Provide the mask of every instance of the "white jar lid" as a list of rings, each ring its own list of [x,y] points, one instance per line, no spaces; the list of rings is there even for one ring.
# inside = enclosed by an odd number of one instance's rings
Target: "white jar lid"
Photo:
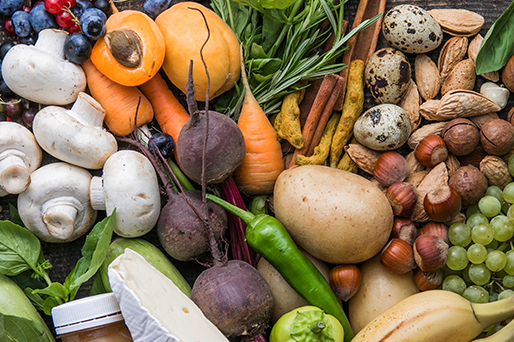
[[[106,293],[71,301],[52,308],[52,319],[57,335],[65,334],[99,326],[123,320],[120,307],[113,293]]]

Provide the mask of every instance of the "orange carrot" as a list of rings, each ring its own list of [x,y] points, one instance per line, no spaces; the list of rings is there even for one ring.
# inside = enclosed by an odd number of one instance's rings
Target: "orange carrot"
[[[284,170],[284,165],[281,146],[277,139],[277,134],[264,112],[254,97],[249,86],[244,67],[243,59],[241,50],[241,72],[245,93],[244,101],[238,121],[238,125],[244,137],[246,153],[243,162],[235,171],[233,175],[234,180],[242,192],[248,195],[260,195],[269,194],[273,192],[275,182],[280,173]]]
[[[138,127],[153,120],[153,109],[151,104],[141,91],[136,87],[127,87],[114,82],[105,76],[94,66],[90,60],[88,60],[81,64],[87,76],[87,85],[92,96],[104,109],[106,113],[104,121],[108,128],[114,133],[125,136],[134,131],[134,121],[139,99],[141,100],[137,114],[137,125]]]
[[[152,79],[139,86],[139,88],[152,104],[154,111],[154,116],[158,123],[163,133],[171,135],[176,142],[183,126],[189,118],[189,114],[176,98],[160,74],[156,74]]]

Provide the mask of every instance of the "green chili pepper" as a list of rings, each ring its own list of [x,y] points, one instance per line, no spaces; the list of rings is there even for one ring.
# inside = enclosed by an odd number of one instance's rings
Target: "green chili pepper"
[[[320,308],[313,306],[303,306],[287,313],[280,317],[273,327],[270,334],[269,341],[272,342],[342,342],[344,339],[344,330],[341,324],[334,316],[327,314]]]
[[[298,248],[281,222],[274,217],[264,214],[255,215],[231,204],[211,194],[206,194],[208,199],[221,206],[231,213],[241,218],[247,225],[245,237],[247,242],[254,250],[268,261],[282,276],[295,291],[299,294],[310,304],[318,307],[327,313],[337,318],[343,327],[345,335],[344,341],[349,342],[354,335],[346,315],[327,281],[312,263]]]

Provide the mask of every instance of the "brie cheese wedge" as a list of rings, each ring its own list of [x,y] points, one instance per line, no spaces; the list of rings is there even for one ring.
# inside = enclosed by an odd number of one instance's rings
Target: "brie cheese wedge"
[[[111,287],[120,305],[121,311],[134,342],[228,342],[228,340],[214,324],[208,320],[195,303],[180,290],[172,281],[151,265],[139,254],[127,248],[124,253],[117,257],[108,267],[108,274]]]

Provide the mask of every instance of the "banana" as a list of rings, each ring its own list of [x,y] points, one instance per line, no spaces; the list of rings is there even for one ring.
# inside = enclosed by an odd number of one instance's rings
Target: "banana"
[[[458,294],[450,291],[440,290],[429,290],[409,296],[384,312],[370,322],[353,338],[351,342],[442,342],[446,341],[459,342],[468,342],[480,334],[482,330],[491,325],[502,321],[508,318],[514,317],[514,296],[498,301],[480,304],[470,302]]]
[[[474,342],[513,342],[514,340],[514,320],[512,320],[505,326],[495,333],[487,337],[480,339],[476,339],[472,341]]]

